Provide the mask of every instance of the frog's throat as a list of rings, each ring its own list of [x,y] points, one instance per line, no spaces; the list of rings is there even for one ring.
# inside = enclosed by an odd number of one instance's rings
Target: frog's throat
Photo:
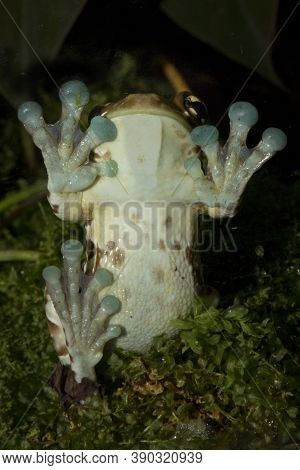
[[[154,93],[138,94],[129,94],[116,103],[111,103],[104,106],[102,115],[110,118],[135,114],[150,115],[158,115],[164,117],[169,117],[181,123],[186,129],[190,130],[191,128],[184,116],[175,105],[162,97]]]
[[[139,114],[140,115],[151,115],[158,116],[167,117],[171,118],[180,123],[183,127],[189,131],[192,129],[189,123],[181,113],[172,110],[168,111],[164,109],[165,110],[155,110],[152,108],[146,108],[142,110],[135,109],[137,110],[117,110],[106,114],[106,117],[110,119],[123,116]]]

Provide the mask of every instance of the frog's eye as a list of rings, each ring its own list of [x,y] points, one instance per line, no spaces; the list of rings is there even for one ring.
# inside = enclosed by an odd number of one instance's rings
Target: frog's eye
[[[208,115],[207,107],[206,106],[200,99],[193,95],[190,95],[185,98],[184,102],[184,106],[186,110],[193,120],[200,122],[199,121],[203,124],[206,122]]]
[[[203,124],[206,122],[208,115],[207,107],[199,98],[190,92],[186,91],[185,92],[181,92],[176,95],[174,101],[177,106],[182,110],[185,116],[189,118],[195,123],[199,124]]]

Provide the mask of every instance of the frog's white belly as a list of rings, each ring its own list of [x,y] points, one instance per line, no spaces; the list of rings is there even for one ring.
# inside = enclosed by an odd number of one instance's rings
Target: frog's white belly
[[[195,293],[193,267],[190,261],[190,254],[194,217],[192,209],[182,204],[173,210],[171,215],[167,215],[167,205],[160,203],[159,207],[139,203],[137,207],[131,207],[132,211],[124,217],[123,205],[118,207],[118,215],[114,217],[115,207],[111,206],[99,210],[92,223],[87,226],[87,239],[92,241],[92,257],[87,266],[87,270],[92,272],[101,267],[113,271],[115,282],[99,293],[99,301],[107,294],[112,294],[121,300],[122,306],[121,310],[111,317],[109,325],[120,325],[123,333],[117,340],[117,346],[130,350],[145,351],[151,344],[153,337],[163,334],[170,335],[176,332],[170,321],[185,316],[189,313]]]
[[[121,311],[112,317],[109,324],[116,324],[121,326],[124,334],[117,339],[117,345],[126,349],[141,351],[145,350],[151,343],[152,338],[163,333],[169,335],[175,331],[171,324],[170,320],[185,316],[189,313],[193,296],[193,287],[192,266],[188,263],[184,250],[177,253],[165,252],[161,253],[153,252],[147,247],[135,254],[128,254],[127,263],[110,290],[110,292],[121,300],[122,304]],[[108,269],[113,269],[109,264],[101,263],[101,267],[106,265]]]

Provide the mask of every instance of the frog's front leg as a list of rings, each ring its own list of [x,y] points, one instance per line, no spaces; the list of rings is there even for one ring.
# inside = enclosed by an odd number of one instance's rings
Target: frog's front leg
[[[48,188],[51,193],[75,193],[86,189],[94,182],[97,176],[102,171],[107,174],[107,170],[89,162],[90,152],[101,143],[114,140],[117,134],[117,130],[113,122],[106,118],[99,116],[94,117],[86,131],[82,132],[80,128],[80,118],[83,108],[89,102],[89,92],[86,86],[80,81],[71,81],[64,84],[60,89],[59,94],[62,104],[62,112],[61,119],[54,125],[46,124],[42,115],[42,108],[38,103],[30,101],[21,105],[18,111],[18,117],[32,137],[35,143],[42,151],[48,175]]]
[[[205,125],[194,128],[191,134],[192,141],[201,147],[207,158],[207,168],[204,172],[200,161],[197,157],[190,157],[185,163],[185,167],[194,180],[195,188],[199,200],[207,206],[209,214],[214,217],[233,216],[245,186],[253,174],[257,170],[278,151],[283,149],[286,145],[286,135],[278,128],[269,128],[265,130],[260,141],[256,147],[249,149],[246,144],[246,140],[249,130],[258,121],[258,113],[254,106],[246,102],[236,102],[229,108],[230,128],[230,134],[227,142],[222,148],[218,141],[219,134],[215,126]]]
[[[113,275],[108,269],[99,268],[91,278],[81,272],[80,259],[83,249],[82,243],[75,240],[69,240],[62,245],[62,252],[64,263],[64,268],[63,272],[55,266],[50,266],[44,269],[43,276],[46,282],[46,293],[49,297],[46,308],[46,314],[48,319],[50,331],[59,357],[62,364],[69,366],[74,373],[76,382],[80,384],[84,378],[95,381],[94,367],[102,359],[104,346],[110,339],[118,337],[121,333],[121,329],[118,325],[108,326],[109,317],[120,310],[121,304],[117,297],[105,294],[99,304],[99,292],[113,284]]]

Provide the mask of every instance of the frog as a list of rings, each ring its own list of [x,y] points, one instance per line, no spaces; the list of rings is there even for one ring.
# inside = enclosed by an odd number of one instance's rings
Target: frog
[[[56,216],[62,220],[84,223],[85,229],[85,244],[71,238],[62,244],[63,269],[53,266],[46,267],[43,272],[46,285],[46,315],[50,332],[61,364],[72,371],[77,385],[86,380],[96,382],[95,366],[102,360],[104,349],[108,343],[125,350],[145,354],[152,345],[154,337],[164,335],[170,339],[177,331],[172,320],[184,319],[191,311],[194,299],[201,290],[199,253],[195,250],[199,212],[214,218],[230,218],[235,215],[243,192],[251,176],[278,151],[286,147],[287,139],[285,133],[277,128],[271,127],[265,130],[259,143],[253,148],[248,148],[246,141],[250,129],[258,121],[258,111],[252,104],[242,101],[231,104],[228,111],[230,128],[228,140],[222,146],[217,127],[204,123],[197,125],[177,104],[154,93],[128,94],[115,103],[109,103],[91,113],[88,128],[83,131],[80,123],[83,110],[90,100],[89,90],[82,81],[72,80],[60,86],[59,95],[62,105],[61,119],[53,125],[44,121],[41,105],[31,100],[19,106],[18,117],[43,155],[48,177],[48,200]],[[195,101],[194,97],[188,101],[190,108]],[[87,256],[82,264],[83,251]]]

